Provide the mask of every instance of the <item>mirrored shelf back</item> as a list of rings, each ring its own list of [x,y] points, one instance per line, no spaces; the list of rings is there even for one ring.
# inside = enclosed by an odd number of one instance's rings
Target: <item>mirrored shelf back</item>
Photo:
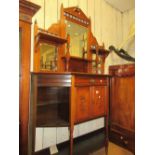
[[[97,39],[93,35],[91,31],[91,20],[84,13],[79,7],[73,7],[63,8],[63,5],[61,5],[60,20],[56,23],[52,24],[47,30],[39,29],[36,23],[34,30],[35,34],[35,40],[34,63],[34,71],[43,71],[66,72],[64,71],[71,72],[82,72],[91,73],[104,74],[104,67],[105,59],[109,53],[103,46],[99,46]]]
[[[49,32],[48,30],[43,30],[45,29],[38,28],[37,22],[35,22],[34,29],[34,39],[35,43],[34,56],[34,71],[37,72],[54,72],[58,71],[59,63],[59,56],[62,52],[61,53],[62,49],[61,47],[67,43],[67,39],[64,38],[54,33]]]

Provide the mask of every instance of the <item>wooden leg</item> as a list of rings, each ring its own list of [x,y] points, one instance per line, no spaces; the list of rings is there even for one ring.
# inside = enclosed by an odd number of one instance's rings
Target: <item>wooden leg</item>
[[[105,136],[105,151],[106,155],[108,155],[108,148],[109,144],[109,140],[108,136],[109,138],[108,133],[108,116],[106,116],[105,119],[105,129],[106,127]]]
[[[73,127],[70,127],[70,155],[73,155]]]

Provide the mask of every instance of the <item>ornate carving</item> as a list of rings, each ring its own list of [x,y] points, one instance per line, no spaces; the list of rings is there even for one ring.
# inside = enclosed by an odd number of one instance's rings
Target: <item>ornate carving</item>
[[[19,15],[19,19],[22,20],[26,21],[27,22],[31,23],[31,16],[21,13]]]

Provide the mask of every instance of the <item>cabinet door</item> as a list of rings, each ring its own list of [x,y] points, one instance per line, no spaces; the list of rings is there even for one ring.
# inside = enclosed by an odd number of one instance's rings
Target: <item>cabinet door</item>
[[[80,122],[88,119],[89,118],[90,106],[90,87],[88,86],[80,86],[82,87],[77,87],[76,90],[76,103],[75,101],[76,107],[76,122]]]
[[[92,103],[92,108],[93,116],[97,116],[95,117],[103,115],[105,110],[105,105],[104,107],[105,103],[104,86],[95,86],[93,87],[93,91],[94,101]]]

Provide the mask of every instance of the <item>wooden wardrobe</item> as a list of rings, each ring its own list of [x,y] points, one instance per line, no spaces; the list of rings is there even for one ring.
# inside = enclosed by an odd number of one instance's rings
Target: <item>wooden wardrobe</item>
[[[129,64],[131,65],[124,65],[110,66],[109,68],[109,72],[111,76],[112,74],[110,85],[110,135],[110,140],[115,143],[120,145],[125,148],[133,152],[134,152],[135,148],[135,98],[135,68],[134,64]]]
[[[20,84],[19,93],[19,151],[20,155],[28,155],[28,141],[29,115],[30,87],[30,59],[31,39],[31,24],[32,18],[33,16],[40,7],[39,6],[25,0],[20,0],[19,3],[19,49],[19,67],[20,65],[19,72],[19,86]]]

